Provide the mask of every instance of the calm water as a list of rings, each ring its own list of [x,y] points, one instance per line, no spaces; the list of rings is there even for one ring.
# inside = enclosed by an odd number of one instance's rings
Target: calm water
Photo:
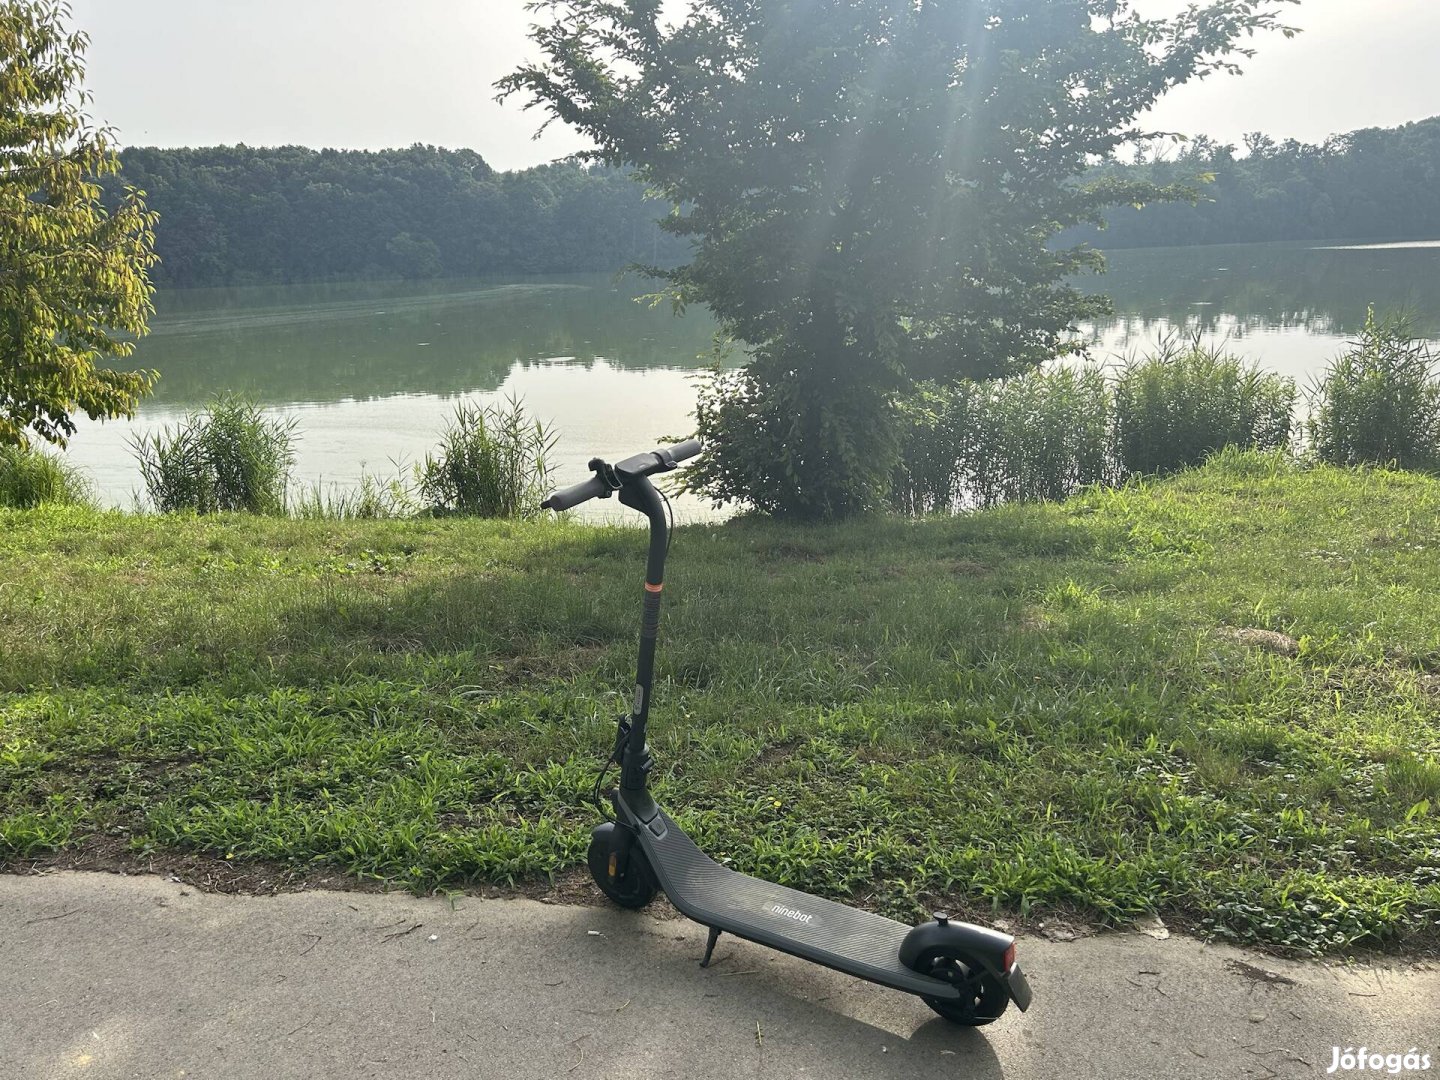
[[[106,501],[129,506],[140,481],[127,444],[136,433],[173,422],[218,390],[242,391],[300,423],[296,481],[352,486],[363,471],[385,475],[424,456],[459,398],[516,394],[560,431],[561,478],[581,479],[589,456],[620,456],[689,430],[694,378],[709,352],[713,326],[702,311],[679,317],[636,301],[643,285],[604,276],[507,283],[469,282],[262,287],[176,291],[159,295],[151,334],[138,348],[135,363],[161,371],[159,386],[134,422],[84,423],[71,445],[70,458],[90,472]],[[1114,297],[1117,316],[1085,331],[1096,359],[1144,349],[1166,334],[1195,332],[1304,382],[1338,351],[1364,320],[1366,307],[1411,310],[1424,333],[1440,339],[1440,240],[1332,249],[1293,245],[1248,245],[1124,251],[1111,254],[1109,274],[1084,284]],[[705,514],[703,503],[680,507],[687,518]]]

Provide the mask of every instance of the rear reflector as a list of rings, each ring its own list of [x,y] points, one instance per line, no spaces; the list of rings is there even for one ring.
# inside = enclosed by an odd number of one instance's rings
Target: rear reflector
[[[1003,956],[1003,972],[1008,974],[1014,967],[1016,959],[1016,946],[1013,941],[1007,948]]]

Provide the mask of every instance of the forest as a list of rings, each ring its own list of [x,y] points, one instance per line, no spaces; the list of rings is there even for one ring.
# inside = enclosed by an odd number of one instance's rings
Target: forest
[[[123,151],[121,175],[112,185],[128,184],[146,191],[149,207],[160,214],[156,246],[161,261],[151,274],[158,285],[183,286],[337,281],[373,278],[469,277],[491,274],[550,274],[614,269],[635,262],[678,261],[678,245],[655,224],[669,211],[622,171],[567,162],[510,172],[494,171],[477,152],[422,146],[380,151],[317,150],[301,147],[257,148],[238,146],[197,148],[134,148]]]
[[[424,146],[378,151],[315,150],[301,147],[257,148],[242,146],[179,149],[135,148],[124,151],[119,181],[145,190],[150,207],[159,212],[157,284],[183,286],[581,272],[616,269],[632,263],[671,264],[684,260],[685,244],[655,224],[669,210],[621,170],[566,161],[513,172],[494,171],[477,152]],[[1315,145],[1254,134],[1239,148],[1198,136],[1175,155],[1097,165],[1087,179],[1115,176],[1195,185],[1198,200],[1110,210],[1107,229],[1080,228],[1061,235],[1060,241],[1088,240],[1103,248],[1291,240],[1421,238],[1440,237],[1440,116],[1396,128],[1356,130]]]
[[[1091,173],[1141,178],[1161,184],[1196,182],[1199,200],[1112,209],[1106,230],[1074,230],[1062,239],[1088,239],[1103,248],[1280,241],[1420,239],[1440,237],[1440,116],[1392,128],[1366,128],[1331,137],[1319,145],[1250,134],[1239,148],[1201,136],[1188,142],[1177,155],[1125,164],[1110,161]]]

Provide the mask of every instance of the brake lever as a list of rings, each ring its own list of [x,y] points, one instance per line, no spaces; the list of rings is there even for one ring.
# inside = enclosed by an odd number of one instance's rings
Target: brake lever
[[[588,467],[599,476],[607,486],[608,490],[598,497],[603,498],[610,498],[612,493],[619,490],[622,484],[613,466],[606,463],[603,459],[596,457],[589,460]]]

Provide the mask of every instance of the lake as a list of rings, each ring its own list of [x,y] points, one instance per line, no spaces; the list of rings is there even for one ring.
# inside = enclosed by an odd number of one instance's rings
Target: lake
[[[708,361],[714,327],[702,310],[675,317],[667,307],[638,302],[645,283],[607,276],[497,282],[357,283],[168,291],[157,295],[151,334],[136,349],[135,365],[160,370],[161,381],[134,421],[82,422],[68,455],[90,475],[105,502],[130,506],[140,484],[128,442],[139,433],[173,423],[218,390],[240,391],[298,422],[296,483],[352,487],[364,470],[384,477],[424,457],[459,399],[515,395],[559,432],[558,478],[563,484],[583,478],[590,456],[619,457],[689,431],[695,375]],[[1440,339],[1440,240],[1415,243],[1335,246],[1276,244],[1126,250],[1109,254],[1109,272],[1082,285],[1113,296],[1116,315],[1083,331],[1096,360],[1144,350],[1169,333],[1197,334],[1305,383],[1355,334],[1372,302],[1379,311],[1409,310],[1423,334]],[[685,519],[710,515],[706,504],[684,499],[676,507]],[[595,512],[613,516],[613,504],[596,503]]]

